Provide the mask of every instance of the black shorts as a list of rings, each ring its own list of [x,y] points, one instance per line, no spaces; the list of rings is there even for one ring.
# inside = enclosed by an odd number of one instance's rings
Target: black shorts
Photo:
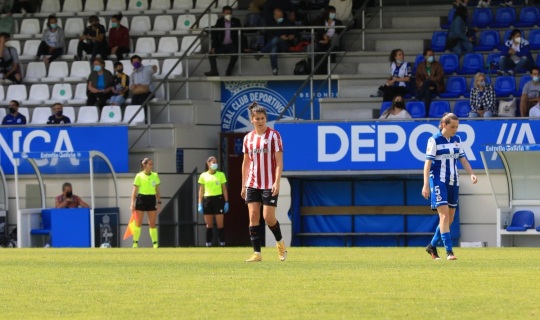
[[[225,203],[224,199],[222,195],[218,195],[220,196],[214,196],[204,197],[203,200],[203,213],[206,214],[214,214],[212,215],[220,214],[224,214],[224,207]]]
[[[263,204],[264,205],[270,206],[277,207],[278,197],[278,195],[274,196],[272,196],[272,190],[270,189],[263,189],[247,188],[246,193],[246,198],[245,200],[246,204],[254,202],[259,202]]]
[[[138,194],[136,200],[135,209],[138,211],[156,211],[156,196],[154,195],[146,195]]]

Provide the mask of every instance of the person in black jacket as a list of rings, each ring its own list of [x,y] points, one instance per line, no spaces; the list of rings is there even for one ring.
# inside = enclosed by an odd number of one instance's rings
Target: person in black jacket
[[[238,35],[238,30],[231,30],[228,28],[237,28],[241,27],[241,23],[239,19],[232,17],[232,6],[224,6],[222,10],[223,16],[218,19],[214,27],[215,28],[224,28],[227,30],[218,30],[212,31],[212,43],[210,51],[209,59],[211,70],[205,73],[206,76],[219,76],[216,59],[216,54],[232,54],[226,72],[226,76],[231,76],[235,65],[238,59],[238,46],[239,42]]]

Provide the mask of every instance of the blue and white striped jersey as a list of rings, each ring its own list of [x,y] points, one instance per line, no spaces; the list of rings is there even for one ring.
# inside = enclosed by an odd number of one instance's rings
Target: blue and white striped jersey
[[[456,135],[448,139],[444,137],[440,131],[429,138],[427,146],[426,157],[427,160],[432,160],[430,175],[433,179],[440,181],[449,185],[459,185],[457,163],[460,158],[465,157],[464,152],[460,145],[461,141],[460,137]]]

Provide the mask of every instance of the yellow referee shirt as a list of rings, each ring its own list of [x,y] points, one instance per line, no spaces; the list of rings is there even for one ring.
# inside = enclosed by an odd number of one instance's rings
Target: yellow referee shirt
[[[221,185],[227,182],[226,178],[224,173],[220,171],[216,171],[213,175],[208,172],[201,173],[198,183],[204,186],[204,197],[213,196],[217,196],[222,195],[223,191]]]
[[[155,195],[156,191],[155,187],[160,184],[160,180],[158,175],[156,172],[152,172],[148,175],[141,171],[136,176],[133,184],[139,188],[138,193],[144,195]]]

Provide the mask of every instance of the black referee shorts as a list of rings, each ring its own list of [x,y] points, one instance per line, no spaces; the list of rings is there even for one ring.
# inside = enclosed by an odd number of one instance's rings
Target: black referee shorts
[[[217,195],[219,196],[212,196],[204,197],[203,200],[203,212],[206,216],[206,214],[213,215],[220,214],[224,214],[224,207],[225,203],[224,199],[222,195]]]
[[[138,194],[136,200],[135,209],[138,211],[156,211],[156,196],[154,195],[146,195]]]
[[[277,207],[278,197],[278,195],[274,196],[272,196],[272,190],[270,189],[260,189],[250,188],[248,187],[246,191],[246,197],[245,202],[246,204],[254,202],[259,202],[263,204],[263,205]]]

